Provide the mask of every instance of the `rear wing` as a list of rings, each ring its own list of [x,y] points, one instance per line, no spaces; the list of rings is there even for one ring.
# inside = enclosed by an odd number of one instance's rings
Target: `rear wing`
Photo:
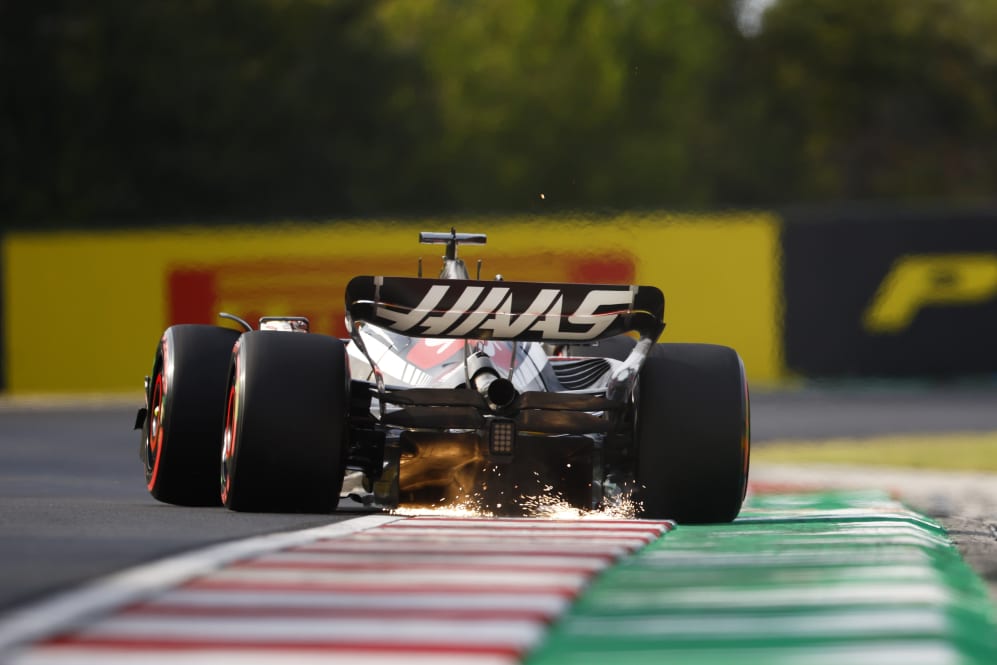
[[[532,341],[564,344],[594,341],[632,331],[637,332],[642,340],[656,341],[664,327],[664,298],[660,290],[652,286],[600,285],[555,283],[490,281],[370,276],[357,276],[346,287],[346,309],[351,329],[358,322],[365,322],[413,337],[459,338]]]

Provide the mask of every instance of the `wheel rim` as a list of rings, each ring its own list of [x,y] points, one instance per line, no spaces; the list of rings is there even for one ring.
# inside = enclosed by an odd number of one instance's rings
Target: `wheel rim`
[[[236,387],[236,378],[238,374],[238,361],[235,371],[230,379],[226,408],[225,425],[223,440],[221,466],[221,499],[224,504],[228,504],[230,494],[235,451],[238,407],[238,397]]]
[[[147,488],[150,492],[155,488],[158,477],[163,448],[164,436],[163,418],[165,413],[165,407],[166,385],[164,380],[162,367],[160,367],[155,376],[150,404],[148,435],[146,441]]]

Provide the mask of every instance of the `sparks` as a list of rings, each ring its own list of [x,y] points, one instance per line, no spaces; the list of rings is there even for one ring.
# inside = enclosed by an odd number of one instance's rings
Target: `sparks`
[[[641,504],[626,496],[619,496],[599,509],[591,510],[582,509],[571,505],[559,494],[550,492],[550,485],[543,489],[548,493],[535,496],[520,496],[516,502],[523,512],[524,517],[553,520],[620,519],[634,519],[638,517],[642,508]],[[495,513],[482,506],[480,497],[468,495],[464,501],[446,505],[415,506],[409,505],[393,509],[390,514],[402,516],[431,516],[465,518],[477,517],[486,518],[496,517]],[[498,503],[494,506],[499,511],[502,507],[502,503]]]

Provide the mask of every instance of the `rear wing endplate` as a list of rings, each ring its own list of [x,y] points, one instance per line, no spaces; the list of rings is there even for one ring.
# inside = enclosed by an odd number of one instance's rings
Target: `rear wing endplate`
[[[346,290],[346,309],[351,329],[358,322],[365,322],[413,337],[459,338],[532,341],[562,344],[594,341],[633,331],[643,340],[656,341],[664,327],[664,298],[660,290],[652,286],[603,285],[439,279],[371,276],[357,276],[350,281]]]

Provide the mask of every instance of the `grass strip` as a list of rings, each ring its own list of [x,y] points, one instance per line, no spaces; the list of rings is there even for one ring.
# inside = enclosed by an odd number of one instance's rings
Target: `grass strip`
[[[820,440],[784,440],[755,444],[752,448],[752,462],[793,464],[804,463],[850,464],[944,470],[997,472],[997,431],[971,433],[923,434],[892,435],[866,438],[836,438]]]

